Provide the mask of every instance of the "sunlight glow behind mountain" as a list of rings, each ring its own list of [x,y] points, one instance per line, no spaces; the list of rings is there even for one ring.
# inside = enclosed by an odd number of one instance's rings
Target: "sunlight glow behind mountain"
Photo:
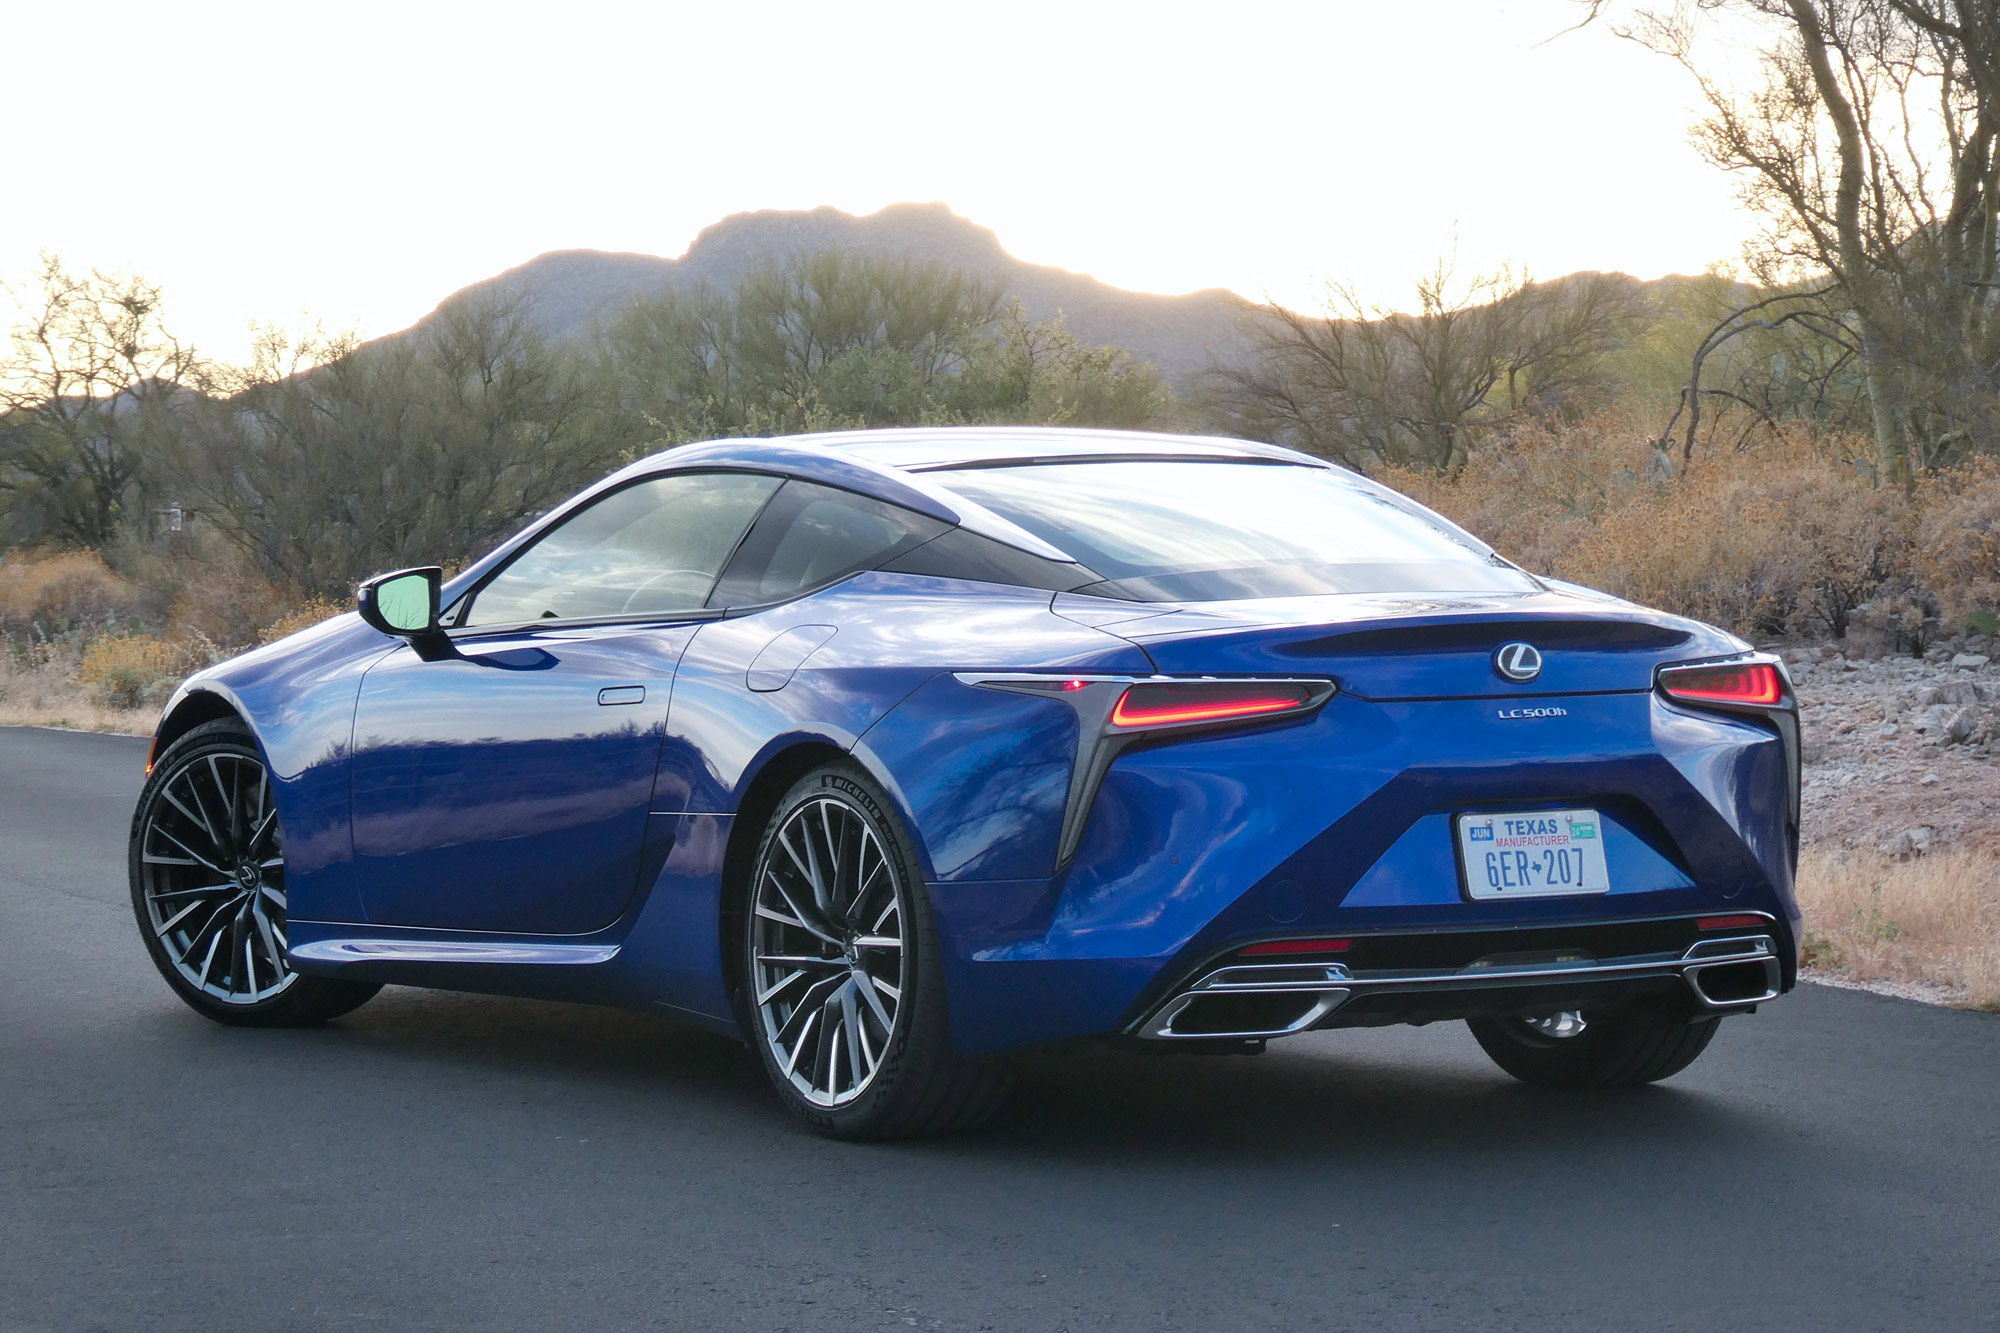
[[[702,227],[738,210],[832,206],[863,214],[899,200],[940,200],[996,233],[1014,255],[1143,291],[1180,292],[1215,286],[1312,306],[1323,275],[1351,282],[1370,300],[1406,301],[1413,278],[1457,242],[1464,274],[1510,260],[1546,278],[1581,269],[1619,269],[1645,278],[1733,259],[1747,228],[1728,179],[1701,163],[1686,141],[1694,90],[1671,64],[1594,28],[1548,40],[1581,15],[1569,0],[1436,3],[813,5],[617,4],[132,4],[94,6],[87,34],[66,7],[10,5],[0,20],[18,165],[0,221],[0,278],[18,282],[43,248],[78,266],[130,267],[166,284],[174,323],[218,356],[241,356],[248,320],[314,317],[373,336],[408,325],[451,291],[550,250],[582,247],[678,256]]]

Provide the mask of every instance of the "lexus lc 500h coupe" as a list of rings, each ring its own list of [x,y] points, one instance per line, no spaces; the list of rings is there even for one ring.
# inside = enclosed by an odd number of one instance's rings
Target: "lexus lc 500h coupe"
[[[1798,715],[1782,663],[1717,629],[1523,571],[1447,520],[1354,473],[1279,447],[1222,439],[992,427],[728,440],[678,448],[618,471],[448,581],[430,567],[370,579],[352,612],[193,676],[165,708],[129,842],[132,897],[146,946],[176,993],[226,1024],[305,1025],[350,1011],[386,983],[609,1003],[670,1014],[746,1040],[784,1103],[823,1133],[880,1138],[936,1132],[975,1121],[1002,1096],[1008,1051],[1091,1036],[1197,1050],[1248,1050],[1304,1030],[1462,1019],[1500,1068],[1531,1083],[1600,1088],[1663,1079],[1695,1059],[1724,1018],[1776,998],[1797,976]]]

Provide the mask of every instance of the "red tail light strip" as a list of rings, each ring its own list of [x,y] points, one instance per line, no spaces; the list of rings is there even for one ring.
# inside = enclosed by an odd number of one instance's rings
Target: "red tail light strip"
[[[1120,727],[1158,726],[1218,721],[1305,709],[1314,702],[1312,691],[1302,684],[1225,681],[1141,682],[1127,688],[1109,715],[1111,724]]]
[[[1766,917],[1754,914],[1733,914],[1703,917],[1696,919],[1697,928],[1702,931],[1738,929],[1766,926],[1770,923]]]
[[[1785,701],[1784,681],[1776,666],[1768,663],[1746,663],[1669,669],[1660,674],[1660,688],[1671,698],[1688,702],[1759,707],[1777,707]]]

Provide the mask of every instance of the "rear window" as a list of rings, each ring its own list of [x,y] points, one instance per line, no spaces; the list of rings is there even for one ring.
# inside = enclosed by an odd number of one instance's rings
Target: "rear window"
[[[1535,580],[1469,542],[1415,504],[1355,483],[1338,472],[1308,465],[1150,460],[1064,463],[938,470],[927,476],[1040,537],[1098,573],[1104,582],[1076,590],[1143,600],[1219,600],[1345,593],[1478,593],[1535,591]]]

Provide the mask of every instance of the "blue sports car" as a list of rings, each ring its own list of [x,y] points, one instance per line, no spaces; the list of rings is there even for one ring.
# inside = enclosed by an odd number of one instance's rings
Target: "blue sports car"
[[[1533,1083],[1585,1088],[1657,1081],[1695,1060],[1726,1015],[1748,1012],[1795,984],[1800,773],[1796,702],[1780,661],[1717,629],[1527,573],[1445,519],[1363,477],[1298,452],[1236,440],[1054,429],[966,428],[715,441],[651,456],[577,496],[456,577],[423,567],[368,580],[352,613],[194,675],[165,708],[130,836],[131,895],[145,944],[172,989],[206,1017],[245,1026],[314,1024],[355,1008],[386,983],[607,1003],[666,1013],[746,1040],[784,1103],[822,1133],[863,1139],[935,1133],[977,1121],[1005,1095],[1008,1051],[1101,1037],[1193,1051],[1245,1051],[1304,1030],[1462,1019],[1502,1070]]]

